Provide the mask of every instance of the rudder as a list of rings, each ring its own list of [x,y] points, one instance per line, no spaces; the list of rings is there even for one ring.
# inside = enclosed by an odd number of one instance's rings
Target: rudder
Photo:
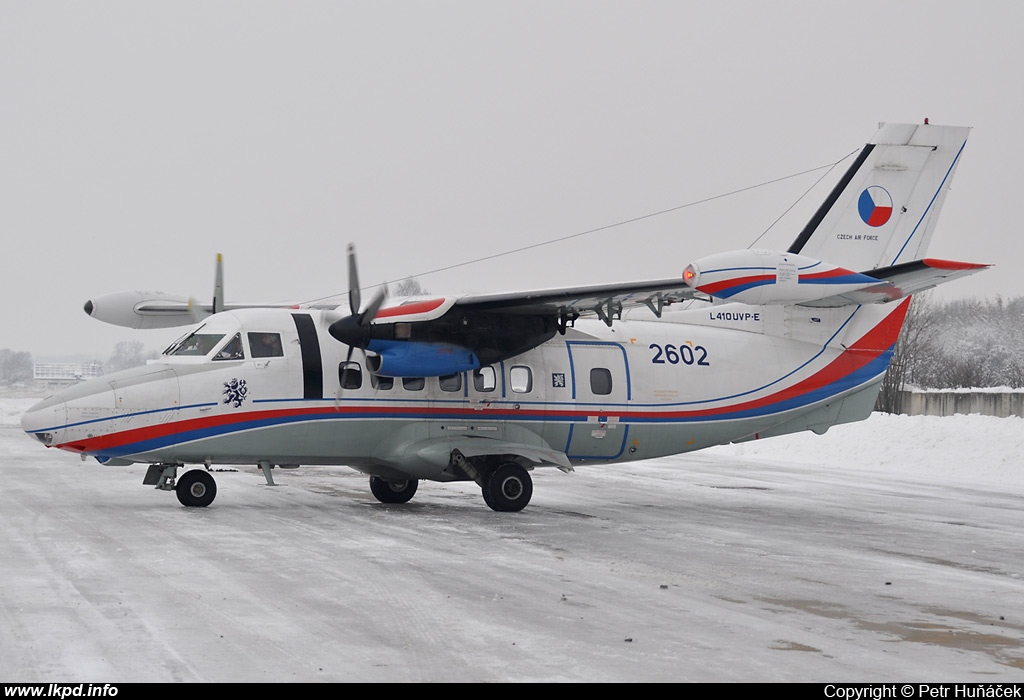
[[[805,255],[858,271],[866,271],[920,259],[924,257],[953,175],[969,133],[969,127],[926,125],[883,123],[793,243],[788,252]]]

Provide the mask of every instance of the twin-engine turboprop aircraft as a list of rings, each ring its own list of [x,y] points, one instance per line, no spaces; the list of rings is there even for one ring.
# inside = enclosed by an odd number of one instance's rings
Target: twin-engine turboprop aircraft
[[[832,425],[865,419],[872,409],[913,293],[987,267],[923,257],[969,132],[968,128],[884,123],[787,251],[741,250],[698,259],[675,278],[564,289],[408,300],[388,306],[383,291],[362,307],[351,246],[349,308],[224,304],[219,260],[214,301],[205,308],[168,295],[131,292],[98,297],[85,310],[100,320],[137,328],[195,325],[149,365],[111,374],[67,388],[33,406],[22,418],[23,429],[42,443],[115,465],[150,464],[144,483],[175,492],[185,506],[208,506],[217,493],[210,465],[258,465],[272,485],[272,467],[346,465],[370,475],[370,490],[383,503],[404,503],[413,497],[419,481],[476,481],[494,511],[520,511],[532,498],[531,469],[642,460],[728,443],[808,430],[823,433]],[[685,300],[704,300],[681,311],[669,308]]]

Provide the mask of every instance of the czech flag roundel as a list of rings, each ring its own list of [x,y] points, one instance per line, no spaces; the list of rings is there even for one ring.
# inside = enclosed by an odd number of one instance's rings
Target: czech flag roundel
[[[893,208],[892,198],[885,189],[879,186],[870,186],[861,193],[858,202],[859,215],[866,224],[873,227],[880,227],[889,221]]]

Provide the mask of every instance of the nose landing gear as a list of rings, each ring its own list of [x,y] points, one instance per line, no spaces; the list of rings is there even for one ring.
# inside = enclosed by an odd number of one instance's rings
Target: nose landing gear
[[[178,479],[175,489],[179,502],[186,507],[205,507],[211,504],[216,497],[217,487],[214,478],[206,471],[199,469],[194,469],[186,472]]]
[[[181,464],[151,464],[143,481],[144,485],[152,485],[159,490],[168,491],[174,490],[180,503],[187,507],[207,507],[216,499],[217,487],[214,478],[206,470],[196,469],[186,471],[181,477],[177,479],[177,471]]]

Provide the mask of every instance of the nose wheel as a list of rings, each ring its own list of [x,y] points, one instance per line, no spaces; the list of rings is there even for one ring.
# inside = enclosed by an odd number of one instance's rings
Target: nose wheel
[[[370,489],[374,496],[382,503],[397,504],[408,502],[416,492],[418,487],[418,480],[414,479],[389,481],[373,475],[370,479]]]
[[[209,473],[201,469],[195,469],[184,472],[177,480],[175,491],[179,502],[186,507],[205,507],[211,504],[216,497],[217,489],[215,480]]]

